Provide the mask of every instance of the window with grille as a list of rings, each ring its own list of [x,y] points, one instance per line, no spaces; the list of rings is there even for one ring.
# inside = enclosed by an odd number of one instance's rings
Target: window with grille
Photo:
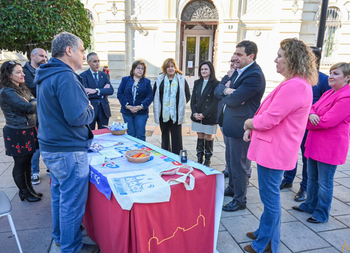
[[[327,16],[325,34],[324,38],[322,54],[321,65],[325,65],[328,66],[332,65],[336,62],[336,58],[339,42],[339,35],[341,24],[341,13],[339,9],[335,7],[329,7],[327,11]]]

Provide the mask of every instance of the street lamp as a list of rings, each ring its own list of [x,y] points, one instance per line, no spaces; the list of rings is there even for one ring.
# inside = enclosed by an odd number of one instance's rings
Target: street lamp
[[[294,0],[294,3],[292,7],[292,11],[294,14],[295,15],[297,13],[299,5],[298,7],[298,0]]]
[[[113,1],[112,6],[111,10],[112,8],[112,14],[115,16],[117,13],[117,9],[115,1]]]
[[[316,47],[321,48],[321,52],[323,48],[324,37],[326,21],[327,17],[328,1],[329,0],[322,0],[321,9],[321,13],[319,23],[319,27],[318,31]]]

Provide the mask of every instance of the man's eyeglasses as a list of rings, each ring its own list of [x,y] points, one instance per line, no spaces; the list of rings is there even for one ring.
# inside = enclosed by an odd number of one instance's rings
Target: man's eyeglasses
[[[229,60],[228,63],[234,63],[236,61],[232,60]]]

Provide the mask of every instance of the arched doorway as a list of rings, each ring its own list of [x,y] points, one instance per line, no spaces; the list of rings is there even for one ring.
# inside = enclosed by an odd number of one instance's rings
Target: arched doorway
[[[180,53],[180,67],[183,71],[187,81],[192,89],[194,80],[198,79],[199,70],[198,68],[201,62],[208,60],[214,63],[216,57],[215,57],[218,19],[218,13],[214,5],[211,1],[203,0],[195,0],[188,3],[183,10],[181,17],[181,39],[182,43]]]

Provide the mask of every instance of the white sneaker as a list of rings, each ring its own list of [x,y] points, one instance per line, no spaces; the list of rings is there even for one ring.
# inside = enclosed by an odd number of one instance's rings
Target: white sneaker
[[[40,182],[40,177],[38,173],[34,173],[33,175],[32,173],[31,180],[33,185],[39,184]]]

